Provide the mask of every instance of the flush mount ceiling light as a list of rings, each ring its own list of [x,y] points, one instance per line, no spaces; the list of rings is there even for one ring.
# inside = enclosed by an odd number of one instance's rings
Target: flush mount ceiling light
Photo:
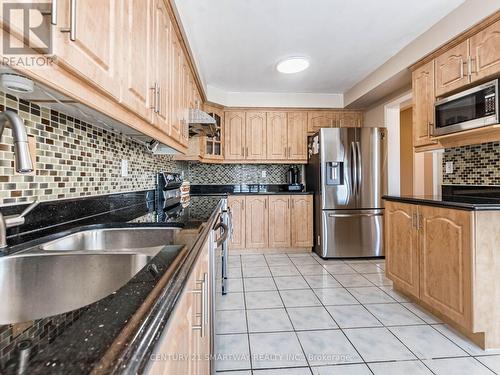
[[[276,68],[280,73],[289,74],[297,73],[303,71],[308,68],[310,64],[308,59],[301,57],[295,57],[291,58],[288,58],[278,63]]]

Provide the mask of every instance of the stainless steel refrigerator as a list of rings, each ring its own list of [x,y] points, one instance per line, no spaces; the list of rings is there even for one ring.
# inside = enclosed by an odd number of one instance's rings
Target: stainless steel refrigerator
[[[314,220],[315,252],[323,258],[366,257],[378,257],[384,255],[383,242],[383,215],[384,211],[381,197],[385,186],[382,177],[385,173],[386,160],[384,143],[385,129],[381,128],[323,128],[309,140],[309,160],[306,170],[307,189],[314,191]]]

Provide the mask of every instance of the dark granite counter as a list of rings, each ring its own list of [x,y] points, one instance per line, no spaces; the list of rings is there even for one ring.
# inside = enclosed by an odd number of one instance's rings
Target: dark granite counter
[[[28,374],[87,374],[91,372],[101,374],[142,373],[148,364],[156,344],[159,339],[199,253],[208,235],[220,206],[221,198],[217,196],[210,197],[193,197],[188,205],[174,217],[162,216],[155,211],[154,205],[134,202],[130,205],[95,215],[91,221],[92,225],[78,225],[58,227],[63,230],[41,238],[31,239],[25,234],[21,235],[28,242],[22,242],[19,238],[16,246],[11,246],[4,256],[71,233],[94,228],[153,226],[178,231],[176,242],[165,247],[125,285],[103,299],[81,308],[80,316],[49,343],[37,348],[27,370]]]
[[[390,201],[444,207],[466,210],[500,210],[500,187],[494,186],[471,186],[445,185],[442,188],[442,194],[437,196],[393,196],[389,195],[383,196],[383,199]]]
[[[237,194],[248,195],[261,194],[266,195],[283,194],[287,195],[294,194],[312,194],[312,192],[304,191],[303,186],[299,186],[299,190],[290,190],[287,184],[241,184],[239,185],[191,185],[190,189],[190,193],[192,196],[205,195],[239,195]]]

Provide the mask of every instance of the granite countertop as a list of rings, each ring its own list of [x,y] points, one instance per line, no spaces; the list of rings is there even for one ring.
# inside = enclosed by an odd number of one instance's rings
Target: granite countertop
[[[172,227],[180,233],[178,242],[166,246],[140,271],[125,285],[110,295],[90,305],[83,307],[80,317],[62,331],[51,343],[39,348],[30,362],[27,374],[87,374],[91,372],[98,374],[118,374],[143,372],[167,322],[212,225],[220,206],[220,197],[193,197],[191,208],[184,210],[183,219],[176,222],[158,222],[158,214],[147,205],[135,205],[126,209],[121,209],[119,215],[112,211],[99,216],[98,223],[73,228],[12,247],[11,252],[25,248],[75,232],[93,228],[156,226]],[[152,272],[149,266],[154,264],[159,272]]]
[[[300,190],[296,191],[290,191],[287,184],[241,184],[235,185],[228,184],[224,185],[190,185],[190,193],[192,196],[225,195],[255,195],[259,194],[266,195],[270,195],[281,194],[285,195],[306,194],[313,194],[312,192],[308,192],[304,190],[303,186],[300,186]]]
[[[406,195],[400,196],[387,195],[382,198],[388,201],[393,201],[407,203],[418,204],[442,207],[446,207],[465,210],[500,210],[500,198],[490,197],[465,196],[459,195],[440,195],[432,196],[434,195],[411,196]]]

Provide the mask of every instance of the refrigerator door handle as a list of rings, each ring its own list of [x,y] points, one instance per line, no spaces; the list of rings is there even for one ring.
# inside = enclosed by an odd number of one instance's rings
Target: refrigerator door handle
[[[356,165],[357,173],[357,190],[356,194],[358,195],[361,193],[362,177],[362,159],[360,143],[357,140],[356,144],[357,156],[357,167]]]
[[[356,196],[358,187],[356,186],[358,185],[357,180],[357,163],[358,165],[356,147],[354,142],[351,142],[351,164],[350,168],[351,172],[352,188],[351,190],[353,194],[352,195]]]
[[[340,214],[341,213],[335,214],[331,213],[327,215],[329,216],[327,217],[335,217],[339,218],[352,217],[370,217],[383,216],[383,213],[360,213]]]

